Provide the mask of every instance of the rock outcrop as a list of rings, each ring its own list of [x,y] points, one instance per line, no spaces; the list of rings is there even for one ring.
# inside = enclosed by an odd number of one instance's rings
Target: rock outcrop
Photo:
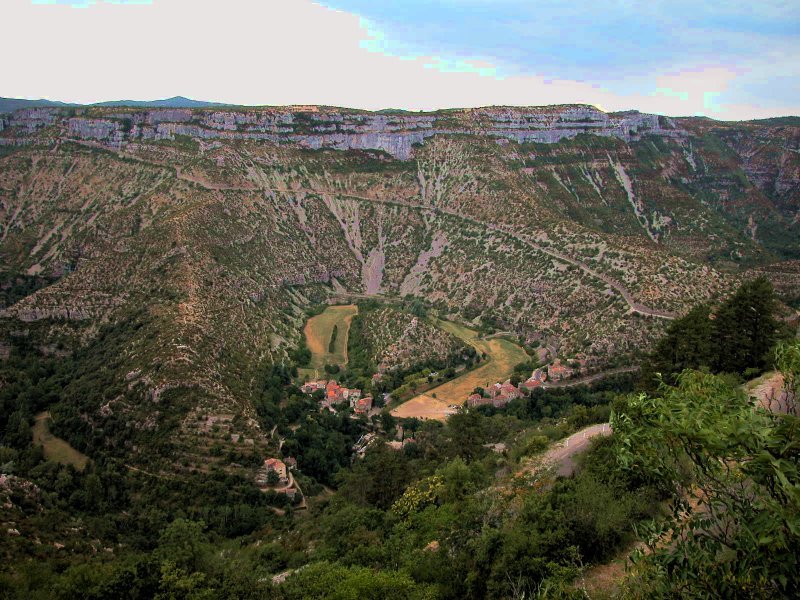
[[[84,110],[84,115],[67,118],[68,112],[52,108],[18,110],[10,120],[10,126],[29,134],[47,125],[61,124],[72,138],[97,141],[116,147],[138,140],[174,139],[178,135],[201,139],[255,139],[276,142],[293,142],[309,148],[380,150],[404,160],[409,158],[415,145],[436,134],[479,134],[499,139],[552,143],[584,133],[614,137],[629,141],[649,133],[671,136],[680,135],[682,131],[669,122],[665,128],[659,116],[634,112],[608,114],[589,105],[520,108],[498,107],[418,114],[389,114],[317,108],[247,109],[224,111],[177,109],[103,111],[99,109]]]

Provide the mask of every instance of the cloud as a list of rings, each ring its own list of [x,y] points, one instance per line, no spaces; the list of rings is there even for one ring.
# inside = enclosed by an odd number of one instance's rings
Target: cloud
[[[558,54],[556,46],[528,47],[534,33],[525,32],[525,19],[510,19],[514,8],[529,16],[528,1],[495,0],[500,10],[489,20],[485,0],[439,2],[426,17],[416,13],[420,0],[391,3],[399,28],[384,29],[381,23],[355,11],[354,0],[329,8],[307,0],[227,0],[223,3],[185,0],[155,0],[149,5],[136,7],[98,1],[84,10],[72,10],[68,4],[34,5],[28,0],[7,0],[6,17],[15,24],[4,31],[6,47],[25,47],[27,51],[4,63],[2,95],[90,102],[113,99],[151,99],[177,95],[240,104],[325,104],[374,109],[394,107],[416,110],[458,106],[590,103],[608,110],[636,109],[674,115],[707,114],[718,118],[737,119],[799,112],[797,96],[769,94],[769,83],[782,75],[786,85],[798,82],[797,66],[784,66],[793,59],[794,47],[781,48],[772,43],[772,33],[732,32],[730,38],[745,34],[768,48],[746,62],[699,54],[649,63],[648,68],[636,68],[637,41],[624,42],[633,56],[620,71],[602,67],[616,76],[588,78],[559,65],[568,59],[554,56],[549,67],[534,68],[531,56]],[[582,0],[551,23],[541,16],[544,39],[554,39],[565,20],[584,24],[589,18],[580,11],[588,6]],[[459,42],[446,18],[457,19],[452,7],[461,9],[469,38]],[[503,26],[507,32],[522,28],[522,34],[508,37],[493,55],[490,29]],[[596,40],[615,22],[612,15],[604,15],[587,35]],[[415,32],[407,39],[397,38],[401,29]],[[542,2],[554,16],[555,2]],[[740,20],[746,20],[746,7],[740,6]],[[692,26],[707,23],[702,14]],[[574,30],[563,38],[581,37]]]

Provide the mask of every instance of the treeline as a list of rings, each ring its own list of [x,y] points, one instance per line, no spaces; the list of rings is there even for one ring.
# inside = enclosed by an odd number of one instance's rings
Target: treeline
[[[651,391],[657,388],[657,373],[669,384],[674,384],[679,374],[686,369],[706,369],[714,373],[731,373],[747,377],[753,376],[771,367],[772,359],[770,352],[778,341],[790,337],[789,329],[776,317],[779,305],[770,282],[763,277],[742,284],[732,296],[718,305],[704,304],[695,307],[685,316],[673,322],[644,363],[641,371],[640,388]]]

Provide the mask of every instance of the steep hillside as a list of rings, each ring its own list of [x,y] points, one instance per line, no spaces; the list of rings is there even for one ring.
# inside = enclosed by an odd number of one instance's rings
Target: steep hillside
[[[306,306],[340,292],[409,296],[471,321],[518,333],[564,357],[581,356],[594,363],[624,362],[641,354],[669,320],[695,302],[725,293],[740,276],[740,266],[780,271],[779,260],[797,258],[800,127],[768,123],[727,124],[698,119],[674,120],[637,113],[606,114],[586,105],[524,109],[496,108],[417,114],[370,113],[321,107],[239,110],[206,109],[42,108],[21,110],[0,118],[0,253],[5,307],[0,324],[4,348],[21,343],[66,354],[95,343],[101,327],[131,323],[107,368],[131,398],[117,403],[119,392],[81,401],[80,413],[100,431],[110,409],[139,428],[160,426],[167,391],[174,439],[195,439],[198,419],[207,413],[238,415],[242,435],[263,438],[252,417],[266,367],[284,359],[300,338]],[[202,465],[202,455],[185,459]]]
[[[470,355],[470,348],[455,336],[430,324],[423,318],[399,311],[389,307],[384,307],[366,311],[357,318],[359,335],[357,342],[363,346],[365,351],[380,373],[396,370],[410,370],[421,365],[446,365],[459,363]]]

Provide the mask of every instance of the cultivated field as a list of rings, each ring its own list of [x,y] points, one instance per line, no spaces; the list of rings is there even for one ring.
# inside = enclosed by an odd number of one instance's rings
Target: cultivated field
[[[347,352],[350,324],[353,318],[358,312],[358,306],[348,305],[327,307],[324,312],[309,319],[304,329],[307,345],[312,354],[310,369],[320,369],[326,364],[346,365],[348,359]],[[329,348],[334,326],[337,326],[337,335],[334,343],[333,352],[329,352]]]
[[[79,470],[83,470],[88,462],[88,457],[75,449],[65,441],[51,434],[47,422],[49,416],[49,412],[43,412],[36,415],[35,419],[35,423],[32,430],[34,444],[41,445],[43,448],[45,459],[64,464],[70,464]]]
[[[452,404],[461,405],[476,387],[486,387],[497,382],[502,382],[510,376],[514,366],[530,359],[520,346],[504,339],[495,339],[487,340],[478,338],[477,332],[452,322],[438,321],[437,326],[461,338],[473,346],[480,352],[489,355],[489,361],[472,371],[434,388],[402,404],[392,411],[392,415],[399,417],[411,417],[444,420],[451,412],[447,406]]]

